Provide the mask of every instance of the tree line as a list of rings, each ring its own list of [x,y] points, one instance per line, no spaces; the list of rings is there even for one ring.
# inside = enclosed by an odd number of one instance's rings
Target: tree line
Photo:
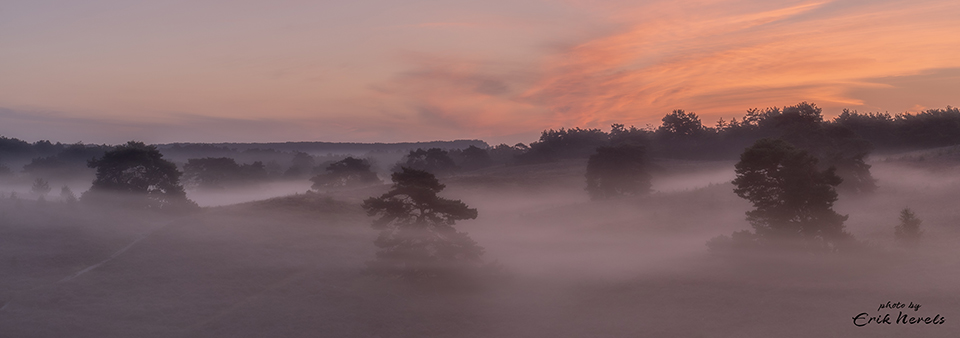
[[[863,115],[847,111],[833,121],[824,120],[820,108],[803,102],[794,106],[750,111],[741,121],[718,122],[716,128],[704,127],[696,114],[678,110],[666,115],[658,130],[640,129],[615,123],[608,132],[578,128],[543,131],[538,142],[482,148],[472,145],[463,149],[420,148],[408,151],[392,169],[393,188],[379,197],[366,198],[361,207],[376,219],[371,225],[382,232],[374,244],[380,249],[369,268],[384,275],[416,279],[455,275],[482,267],[483,249],[465,233],[452,228],[457,221],[477,218],[477,210],[458,200],[447,200],[436,195],[445,188],[438,177],[500,165],[545,163],[565,159],[586,158],[586,190],[594,200],[650,193],[649,157],[658,155],[691,156],[714,149],[727,149],[738,142],[748,142],[735,166],[734,193],[754,205],[745,215],[752,229],[718,237],[708,243],[712,250],[722,251],[734,248],[766,248],[792,246],[825,251],[844,251],[858,244],[843,226],[848,217],[832,210],[842,188],[852,193],[870,193],[877,187],[864,160],[875,145],[857,129],[875,130],[884,120],[897,128],[960,115],[955,108],[925,112],[912,117],[889,118],[874,114]],[[239,164],[230,157],[191,158],[183,166],[183,172],[155,146],[133,141],[113,147],[41,144],[60,149],[54,155],[34,158],[25,168],[43,168],[43,163],[58,161],[75,162],[86,156],[98,154],[85,163],[96,174],[91,188],[80,196],[81,201],[115,206],[171,212],[197,209],[197,205],[186,197],[184,181],[214,188],[266,176],[263,163]],[[309,178],[316,190],[347,188],[382,183],[368,159],[348,157],[318,165],[313,156],[298,151],[284,175],[294,178]],[[922,233],[921,222],[909,208],[903,210],[895,234],[898,243],[914,247]],[[928,146],[951,142],[948,134],[960,129],[960,125],[937,125],[943,133],[913,138],[905,131],[897,136]],[[37,178],[32,189],[43,196],[52,190],[47,181]],[[61,195],[74,195],[65,186]],[[859,124],[848,121],[873,121]]]

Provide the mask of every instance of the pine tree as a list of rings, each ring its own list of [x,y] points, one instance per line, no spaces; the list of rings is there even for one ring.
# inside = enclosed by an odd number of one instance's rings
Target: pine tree
[[[899,219],[901,223],[895,227],[895,238],[897,242],[904,246],[911,247],[915,247],[919,241],[923,231],[919,228],[923,220],[918,219],[912,210],[908,208],[905,208],[901,211]]]
[[[844,223],[848,217],[837,213],[831,208],[838,197],[834,188],[842,182],[832,168],[822,171],[817,169],[817,159],[805,151],[800,150],[781,140],[762,139],[745,150],[736,166],[735,193],[751,202],[756,209],[747,212],[747,219],[754,228],[757,238],[761,240],[778,239],[801,239],[822,245],[835,244],[851,237],[844,229]]]
[[[371,216],[376,216],[372,226],[381,231],[374,244],[380,249],[376,254],[376,260],[369,263],[371,270],[377,273],[413,279],[432,278],[446,276],[474,267],[480,266],[483,249],[465,233],[456,230],[453,226],[457,220],[476,219],[478,210],[469,207],[461,201],[445,199],[436,195],[445,188],[430,172],[405,168],[391,176],[394,184],[392,189],[379,197],[366,199],[361,206]]]

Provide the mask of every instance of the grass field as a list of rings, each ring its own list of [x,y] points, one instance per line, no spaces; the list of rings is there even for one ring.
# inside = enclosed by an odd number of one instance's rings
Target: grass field
[[[467,289],[415,284],[365,275],[365,262],[373,259],[375,233],[359,205],[363,198],[383,193],[385,186],[325,194],[303,194],[211,208],[193,214],[176,216],[11,199],[0,199],[0,337],[822,337],[954,337],[960,330],[960,257],[957,202],[960,198],[960,186],[952,164],[924,165],[900,161],[875,163],[874,171],[881,188],[873,196],[841,198],[836,211],[850,216],[846,228],[871,248],[860,253],[841,255],[772,253],[747,256],[718,256],[707,253],[706,240],[749,227],[743,218],[750,205],[732,193],[730,163],[664,162],[655,177],[653,194],[605,203],[591,202],[583,188],[583,162],[572,161],[548,165],[489,169],[442,180],[449,186],[441,195],[460,200],[479,210],[480,217],[457,225],[487,250],[485,257],[502,265],[502,275]],[[908,206],[915,210],[925,230],[922,246],[913,252],[895,247],[892,234],[900,209]],[[855,327],[853,316],[891,313],[894,322],[900,311],[913,317],[943,316],[944,324],[873,324]],[[922,304],[919,309],[877,309],[886,301]]]

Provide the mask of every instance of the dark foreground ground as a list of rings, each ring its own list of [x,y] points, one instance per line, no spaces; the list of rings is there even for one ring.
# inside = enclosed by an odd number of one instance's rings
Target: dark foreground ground
[[[747,228],[742,215],[750,206],[735,196],[729,183],[687,188],[682,185],[654,195],[603,204],[588,202],[577,177],[578,163],[559,169],[542,168],[535,176],[512,180],[509,172],[490,170],[474,176],[451,178],[445,195],[479,208],[480,218],[457,225],[485,247],[488,259],[500,261],[506,276],[469,288],[418,286],[364,275],[364,262],[373,258],[375,233],[359,206],[361,198],[382,192],[384,187],[331,195],[303,195],[209,209],[195,214],[176,217],[30,201],[0,200],[0,337],[747,337],[954,337],[960,330],[960,262],[955,207],[960,191],[952,168],[924,169],[881,164],[874,168],[882,187],[875,196],[843,199],[836,208],[851,217],[846,225],[855,236],[870,243],[872,251],[848,255],[762,254],[743,257],[710,256],[704,244],[709,238]],[[899,208],[911,206],[927,227],[923,244],[916,252],[894,247],[892,234]],[[865,312],[872,316],[890,313],[894,323],[900,311],[915,317],[945,317],[944,324],[877,324],[855,327],[852,317]],[[920,309],[877,309],[886,301],[921,304]],[[893,180],[903,174],[920,175],[915,181],[896,185]],[[678,170],[676,175],[714,177],[701,172]],[[685,180],[667,176],[660,183]]]

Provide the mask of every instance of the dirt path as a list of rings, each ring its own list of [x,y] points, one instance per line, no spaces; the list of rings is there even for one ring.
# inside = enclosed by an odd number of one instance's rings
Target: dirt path
[[[93,270],[105,263],[110,261],[122,254],[135,245],[139,242],[146,238],[156,230],[154,230],[147,233],[141,235],[136,239],[121,249],[102,261],[88,267],[62,279],[56,283],[61,283],[66,282],[75,278],[83,274]],[[165,225],[160,228],[167,227]]]
[[[24,293],[38,290],[51,285],[67,282],[95,269],[104,264],[120,256],[141,241],[147,238],[154,233],[182,220],[181,218],[173,221],[168,222],[138,236],[137,238],[128,244],[105,259],[95,264],[85,268],[54,283],[41,285],[25,290],[20,291],[16,293]],[[15,300],[16,296],[12,296],[0,307],[0,311],[6,311]]]

